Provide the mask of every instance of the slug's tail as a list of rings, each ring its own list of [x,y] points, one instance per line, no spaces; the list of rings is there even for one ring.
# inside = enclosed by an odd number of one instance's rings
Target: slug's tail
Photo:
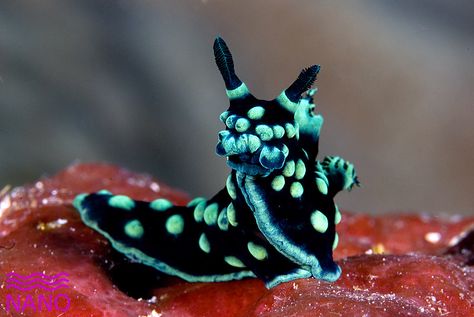
[[[164,199],[157,199],[151,202],[138,201],[123,195],[113,195],[105,190],[97,193],[78,195],[73,202],[74,206],[79,212],[84,223],[107,238],[115,249],[131,259],[154,268],[166,274],[180,277],[188,281],[222,281],[254,276],[252,272],[238,268],[223,265],[224,261],[215,254],[204,252],[202,239],[204,225],[195,221],[193,213],[194,208],[186,206],[176,206]]]

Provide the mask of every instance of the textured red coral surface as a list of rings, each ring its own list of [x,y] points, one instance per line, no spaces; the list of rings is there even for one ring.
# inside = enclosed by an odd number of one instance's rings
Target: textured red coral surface
[[[253,279],[223,283],[187,283],[177,279],[153,279],[147,282],[137,277],[134,288],[150,288],[149,296],[142,300],[126,295],[133,293],[122,279],[134,280],[135,276],[149,269],[136,264],[132,267],[134,271],[116,270],[131,263],[112,250],[108,242],[100,235],[83,225],[71,204],[73,197],[80,192],[91,192],[106,188],[115,194],[126,194],[136,199],[149,200],[164,197],[178,204],[187,203],[188,196],[154,180],[149,176],[136,174],[107,164],[78,164],[70,167],[53,177],[41,180],[32,185],[1,191],[0,196],[0,315],[11,316],[410,316],[474,316],[474,268],[465,263],[473,261],[458,247],[451,248],[448,256],[443,252],[455,237],[474,224],[474,218],[449,217],[442,218],[425,215],[401,214],[378,216],[343,213],[343,221],[338,226],[340,242],[335,254],[343,270],[342,276],[336,283],[326,283],[311,279],[298,280],[267,290],[260,281]],[[48,275],[67,273],[68,287],[51,291],[40,290],[21,291],[11,287],[7,278],[11,271],[24,276],[39,272]],[[52,300],[52,306],[48,307],[46,298]]]

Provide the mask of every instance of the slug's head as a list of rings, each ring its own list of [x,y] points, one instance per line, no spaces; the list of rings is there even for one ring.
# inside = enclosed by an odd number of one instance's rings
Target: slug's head
[[[227,95],[230,100],[230,105],[227,111],[221,113],[220,120],[225,124],[226,129],[219,132],[219,140],[216,149],[218,155],[227,157],[227,163],[231,168],[248,175],[256,175],[265,176],[278,169],[282,168],[290,152],[299,146],[300,131],[306,138],[307,134],[319,136],[319,129],[322,123],[322,117],[311,114],[314,106],[311,102],[311,97],[302,99],[302,94],[308,90],[314,81],[320,67],[316,65],[303,70],[293,84],[273,100],[269,101],[256,99],[249,91],[246,85],[235,75],[234,66],[231,54],[226,44],[221,38],[217,38],[214,43],[214,53],[217,65],[225,82]],[[317,128],[316,135],[314,130],[315,126]]]

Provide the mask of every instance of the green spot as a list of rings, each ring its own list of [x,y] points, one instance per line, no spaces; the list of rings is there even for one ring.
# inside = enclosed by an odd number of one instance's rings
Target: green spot
[[[328,192],[328,188],[325,182],[321,178],[317,177],[316,180],[316,184],[319,191],[324,195],[326,195]]]
[[[221,230],[226,231],[228,230],[228,225],[229,223],[227,217],[227,211],[225,207],[224,209],[222,209],[218,217],[217,222],[218,225]]]
[[[248,137],[248,146],[251,153],[253,153],[257,151],[260,148],[261,144],[261,139],[256,136],[252,134],[249,134]]]
[[[335,223],[336,225],[339,224],[342,219],[342,216],[337,205],[335,205]]]
[[[226,188],[228,193],[230,197],[234,200],[238,197],[237,196],[236,188],[232,180],[232,176],[230,173],[226,181]]]
[[[279,139],[283,137],[285,133],[285,129],[281,126],[280,125],[276,125],[273,127],[273,131],[275,138]]]
[[[295,127],[291,124],[290,123],[286,123],[285,126],[285,130],[288,138],[291,138],[295,137],[296,133],[296,131]]]
[[[227,208],[227,218],[230,224],[235,227],[238,225],[237,221],[237,217],[235,208],[233,204],[234,203],[230,203]]]
[[[239,118],[236,122],[235,127],[236,131],[240,132],[244,132],[247,131],[250,126],[250,121],[244,118]]]
[[[233,129],[235,126],[235,124],[237,120],[237,116],[235,115],[230,115],[226,120],[226,125],[229,129]]]
[[[254,120],[258,120],[262,118],[265,112],[265,110],[264,108],[260,106],[257,106],[252,108],[247,112],[247,116],[251,119]]]
[[[169,233],[174,235],[178,235],[182,233],[184,229],[184,220],[181,215],[177,214],[170,216],[167,220],[165,225],[166,229]]]
[[[225,123],[230,114],[229,111],[225,111],[222,113],[221,114],[219,118],[223,123]]]
[[[306,171],[306,167],[304,163],[301,159],[298,159],[298,160],[296,164],[295,174],[295,178],[299,180],[302,179],[305,175]]]
[[[193,215],[196,222],[201,222],[203,221],[205,206],[206,208],[206,201],[202,201],[196,205]]]
[[[260,139],[264,141],[268,141],[272,139],[273,137],[273,130],[267,125],[258,125],[255,130],[255,132],[259,135]]]
[[[329,183],[327,178],[325,174],[319,171],[316,171],[316,175],[324,181],[327,186],[329,186]],[[319,162],[318,163],[319,165]]]
[[[173,205],[169,200],[163,199],[160,198],[155,200],[150,203],[150,207],[155,210],[158,211],[164,211],[174,206]]]
[[[233,256],[227,256],[225,257],[224,258],[225,262],[232,266],[240,268],[244,268],[245,266],[242,262],[242,261],[237,258]]]
[[[291,161],[286,162],[286,163],[282,172],[282,174],[286,177],[290,177],[294,175],[295,171],[295,162],[291,160]]]
[[[103,190],[98,191],[97,194],[102,195],[111,195],[113,194],[109,191],[105,189],[101,189]]]
[[[203,252],[204,251],[205,253],[209,253],[211,249],[211,247],[206,235],[203,232],[200,236],[199,241],[199,246]]]
[[[144,232],[144,229],[140,221],[135,219],[130,221],[125,225],[124,230],[124,231],[130,238],[139,239],[143,236]]]
[[[285,184],[285,178],[281,175],[277,175],[279,176],[275,176],[275,177],[271,183],[272,188],[276,191],[281,191],[283,188]]]
[[[335,250],[337,248],[339,240],[339,237],[337,233],[335,233],[334,241],[333,242],[332,249]]]
[[[251,255],[258,260],[261,260],[259,261],[266,259],[268,256],[267,250],[262,246],[259,245],[252,242],[248,242],[247,247]]]
[[[77,210],[81,210],[82,208],[82,202],[84,201],[85,197],[89,195],[90,194],[84,193],[83,193],[76,196],[73,201],[73,205]]]
[[[226,90],[226,93],[229,99],[231,100],[241,98],[249,94],[249,91],[245,83],[242,83],[240,86],[232,90]]]
[[[204,199],[206,198],[201,197],[197,197],[190,201],[187,205],[187,207],[194,207],[198,205],[200,203],[206,200]]]
[[[328,227],[328,220],[326,216],[321,212],[319,210],[315,210],[311,215],[310,219],[311,223],[315,230],[321,233],[327,232],[326,231]]]
[[[215,225],[217,221],[218,211],[218,205],[217,203],[213,203],[211,204],[205,208],[204,213],[204,220],[207,225]]]
[[[290,187],[290,193],[293,198],[300,198],[302,195],[304,191],[304,189],[301,183],[299,182],[293,182]]]
[[[135,207],[135,203],[130,197],[123,195],[115,195],[117,196],[112,196],[108,201],[109,206],[122,209],[129,210],[133,209]]]

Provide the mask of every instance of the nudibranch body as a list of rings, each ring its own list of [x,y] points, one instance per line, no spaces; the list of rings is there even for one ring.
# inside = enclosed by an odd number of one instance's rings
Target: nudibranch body
[[[342,274],[339,266],[333,261],[332,252],[338,241],[335,225],[342,219],[334,200],[335,194],[344,189],[351,189],[358,181],[353,165],[338,157],[326,157],[320,162],[316,161],[319,139],[323,118],[313,113],[315,106],[313,102],[314,89],[310,89],[320,69],[317,65],[304,69],[295,81],[274,100],[266,101],[255,98],[235,73],[231,54],[223,39],[217,38],[214,44],[214,53],[217,65],[223,77],[231,106],[219,117],[227,128],[218,134],[217,154],[226,157],[228,165],[232,170],[223,189],[210,199],[196,198],[186,206],[176,206],[163,198],[150,202],[136,201],[126,196],[112,194],[106,190],[77,196],[73,204],[80,213],[84,223],[106,237],[115,249],[132,259],[155,268],[164,273],[177,276],[189,281],[224,281],[258,276],[269,287],[298,278],[313,277],[328,281],[335,281]]]

